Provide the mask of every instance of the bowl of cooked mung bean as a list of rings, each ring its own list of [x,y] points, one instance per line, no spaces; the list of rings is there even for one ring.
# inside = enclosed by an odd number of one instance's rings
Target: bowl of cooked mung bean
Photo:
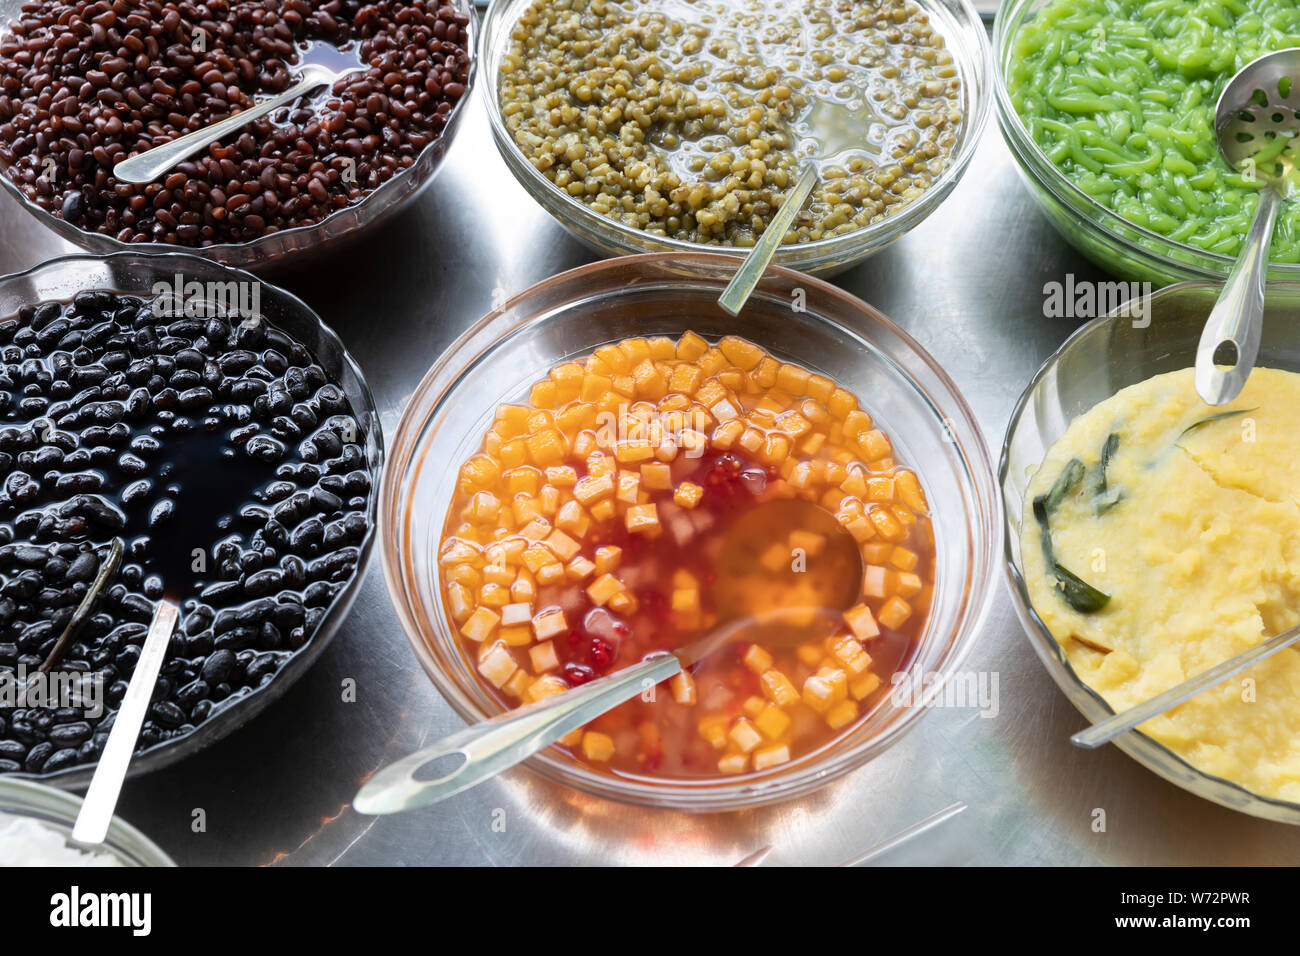
[[[1005,0],[998,14],[994,36],[998,122],[1026,183],[1047,216],[1068,241],[1100,266],[1128,278],[1165,283],[1187,279],[1223,279],[1234,263],[1257,204],[1259,185],[1246,170],[1233,170],[1220,155],[1213,123],[1218,95],[1238,70],[1263,54],[1300,45],[1300,8],[1280,0],[1246,0],[1208,16],[1191,0],[1168,0],[1155,6],[1140,0]],[[1290,200],[1280,212],[1271,250],[1270,278],[1300,279],[1300,206]],[[1300,110],[1300,89],[1284,91]]]
[[[559,5],[540,0],[501,0],[487,13],[481,47],[490,120],[496,145],[517,180],[565,227],[602,254],[703,249],[741,254],[752,247],[807,163],[818,168],[818,184],[783,240],[776,262],[813,273],[833,273],[854,264],[901,236],[939,206],[967,168],[986,118],[989,77],[988,44],[983,24],[967,0],[885,0],[879,3],[814,0],[779,9],[757,0],[686,0],[668,5],[642,0],[581,0]]]

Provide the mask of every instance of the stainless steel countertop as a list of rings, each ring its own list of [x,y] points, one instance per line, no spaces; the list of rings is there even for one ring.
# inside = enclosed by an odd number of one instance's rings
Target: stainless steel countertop
[[[585,797],[520,770],[431,808],[382,819],[360,817],[348,807],[359,781],[380,765],[462,725],[426,679],[396,622],[376,559],[348,621],[316,667],[268,712],[221,743],[184,763],[128,783],[120,811],[183,864],[731,864],[766,844],[773,864],[835,864],[958,799],[971,809],[916,844],[893,852],[886,862],[961,864],[1281,864],[1300,859],[1300,830],[1258,820],[1206,803],[1157,778],[1113,748],[1082,753],[1066,741],[1083,723],[1035,658],[1001,585],[992,612],[965,669],[998,675],[1001,711],[989,719],[970,709],[936,709],[887,754],[805,800],[741,814],[698,816],[626,807]],[[341,335],[369,377],[387,430],[391,431],[412,388],[440,351],[497,301],[591,257],[517,187],[494,151],[481,105],[476,102],[440,176],[409,211],[375,235],[322,264],[272,277],[306,299]],[[929,220],[871,260],[835,280],[902,324],[946,367],[976,412],[995,456],[1013,403],[1033,373],[1078,323],[1043,317],[1045,282],[1102,278],[1054,233],[1033,205],[992,122],[965,180]],[[0,196],[0,270],[8,274],[72,250]],[[341,686],[347,677],[357,680],[357,702],[343,703]],[[1092,830],[1097,808],[1106,812],[1106,832]]]

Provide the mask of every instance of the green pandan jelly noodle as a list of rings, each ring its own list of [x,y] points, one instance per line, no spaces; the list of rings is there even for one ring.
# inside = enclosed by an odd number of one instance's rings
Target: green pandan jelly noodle
[[[1238,69],[1267,52],[1300,46],[1300,6],[1292,0],[1054,0],[1035,14],[1014,39],[1007,82],[1015,108],[1033,139],[1074,185],[1124,218],[1174,240],[1227,256],[1236,256],[1257,202],[1257,185],[1229,167],[1218,153],[1212,121],[1219,94]],[[1300,206],[1291,200],[1280,213],[1271,253],[1274,261],[1300,262]]]

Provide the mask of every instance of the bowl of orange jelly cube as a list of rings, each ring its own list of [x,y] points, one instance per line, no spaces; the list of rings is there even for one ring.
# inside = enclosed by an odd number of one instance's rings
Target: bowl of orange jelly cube
[[[792,637],[759,627],[568,736],[526,764],[549,778],[605,798],[691,810],[735,809],[794,797],[858,767],[887,748],[933,704],[968,652],[994,589],[1000,510],[989,455],[969,407],[939,365],[885,315],[828,283],[780,267],[770,269],[738,319],[715,304],[736,266],[727,255],[704,253],[634,255],[585,266],[541,282],[483,318],[442,355],[418,387],[399,424],[380,497],[385,572],[400,620],[421,663],[450,705],[469,722],[560,695],[657,654],[688,646],[725,622],[728,609],[754,599],[809,607],[826,582],[832,542],[858,549],[863,574],[854,599],[826,623]],[[807,526],[807,506],[780,507],[799,498],[832,515],[831,534]]]

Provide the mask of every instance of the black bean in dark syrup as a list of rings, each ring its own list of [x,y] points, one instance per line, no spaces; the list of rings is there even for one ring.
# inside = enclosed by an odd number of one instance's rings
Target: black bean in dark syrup
[[[42,303],[0,320],[0,672],[33,671],[49,657],[75,608],[92,584],[115,536],[125,543],[121,567],[54,667],[87,673],[103,683],[108,707],[96,718],[76,708],[13,708],[0,717],[0,772],[46,773],[96,761],[134,668],[154,605],[165,591],[183,609],[141,737],[142,749],[181,736],[274,677],[290,655],[310,640],[326,609],[356,571],[366,533],[371,487],[359,426],[343,394],[301,346],[277,330],[234,321],[158,318],[142,299],[105,292],[84,292],[70,304]]]

